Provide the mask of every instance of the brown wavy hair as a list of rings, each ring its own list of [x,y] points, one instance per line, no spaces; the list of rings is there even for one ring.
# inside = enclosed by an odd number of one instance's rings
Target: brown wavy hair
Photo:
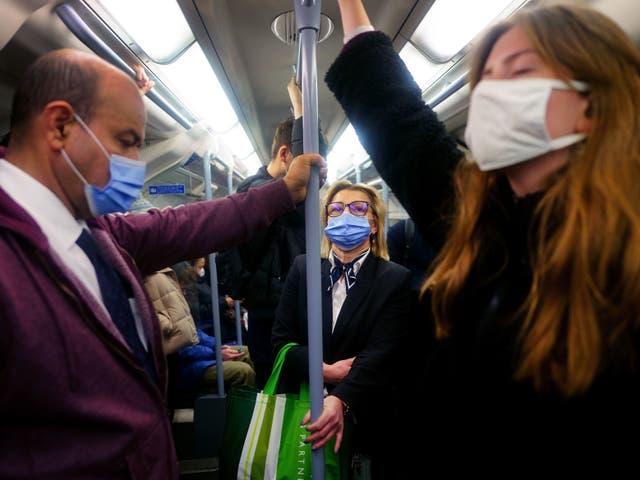
[[[488,55],[498,38],[515,24],[523,29],[544,61],[564,78],[585,81],[589,86],[587,113],[593,125],[586,140],[571,147],[567,164],[552,176],[535,209],[529,234],[529,251],[533,280],[527,296],[518,313],[524,318],[519,337],[516,379],[531,381],[537,390],[553,389],[567,396],[577,395],[588,389],[607,358],[617,356],[626,344],[625,360],[632,368],[635,346],[628,340],[640,321],[640,142],[640,55],[638,49],[614,22],[591,8],[572,5],[554,5],[521,11],[509,21],[493,27],[478,46],[471,72],[471,88],[479,82]],[[491,239],[501,235],[489,218],[495,218],[500,173],[480,171],[474,162],[462,161],[455,174],[457,209],[450,236],[438,258],[436,267],[422,289],[430,291],[438,336],[447,336],[456,324],[464,322],[459,309],[470,274]]]
[[[339,192],[343,190],[359,191],[366,195],[377,227],[377,233],[371,235],[371,253],[375,256],[379,257],[385,260],[389,260],[387,244],[384,230],[386,215],[386,207],[380,195],[376,189],[365,184],[359,183],[354,184],[346,180],[342,180],[333,183],[329,188],[321,204],[321,219],[323,231],[327,225],[328,219],[326,211],[326,206],[334,197]],[[321,257],[328,258],[331,248],[331,243],[324,233],[321,240]]]

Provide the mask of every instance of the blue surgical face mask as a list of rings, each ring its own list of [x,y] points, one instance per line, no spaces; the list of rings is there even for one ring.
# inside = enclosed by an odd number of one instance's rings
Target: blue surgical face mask
[[[350,250],[362,244],[369,236],[371,232],[369,221],[367,216],[355,216],[345,211],[339,217],[329,217],[327,226],[324,230],[325,234],[333,244],[344,250]]]
[[[74,172],[85,185],[84,190],[88,205],[93,216],[97,216],[114,212],[124,212],[128,210],[133,202],[138,198],[144,185],[145,165],[143,161],[137,161],[115,154],[110,155],[92,131],[78,115],[74,114],[79,124],[98,146],[109,160],[110,180],[103,189],[89,184],[73,163],[63,148],[60,153]]]

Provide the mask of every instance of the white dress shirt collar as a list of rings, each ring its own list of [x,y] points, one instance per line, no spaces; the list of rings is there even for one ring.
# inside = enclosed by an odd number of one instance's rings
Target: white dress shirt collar
[[[333,332],[339,315],[347,296],[344,274],[338,281],[334,283],[332,290],[332,332]],[[364,255],[359,260],[354,263],[353,268],[355,275],[357,276],[363,264],[372,250],[368,249]],[[334,256],[334,252],[332,251],[329,256],[329,262],[331,263],[331,267],[335,266]]]
[[[49,189],[29,175],[14,165],[2,159],[0,163],[0,187],[34,219],[52,245],[68,249],[72,247],[79,236],[82,228],[86,226],[86,222],[75,219],[71,213],[58,197]]]

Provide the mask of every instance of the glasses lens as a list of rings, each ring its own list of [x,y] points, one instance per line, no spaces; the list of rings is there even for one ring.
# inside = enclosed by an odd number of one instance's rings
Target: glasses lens
[[[328,216],[332,217],[336,217],[341,215],[343,213],[345,206],[342,202],[335,202],[328,204],[326,208]]]
[[[349,206],[350,212],[354,215],[358,216],[362,216],[366,215],[368,208],[368,202],[362,201],[356,201],[349,204]]]

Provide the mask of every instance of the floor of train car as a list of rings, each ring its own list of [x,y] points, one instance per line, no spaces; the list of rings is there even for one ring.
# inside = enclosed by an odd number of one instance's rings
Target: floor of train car
[[[192,408],[176,409],[173,417],[172,428],[177,454],[180,466],[180,480],[219,480],[219,468],[218,457],[198,457],[197,452],[194,416],[194,411]]]

